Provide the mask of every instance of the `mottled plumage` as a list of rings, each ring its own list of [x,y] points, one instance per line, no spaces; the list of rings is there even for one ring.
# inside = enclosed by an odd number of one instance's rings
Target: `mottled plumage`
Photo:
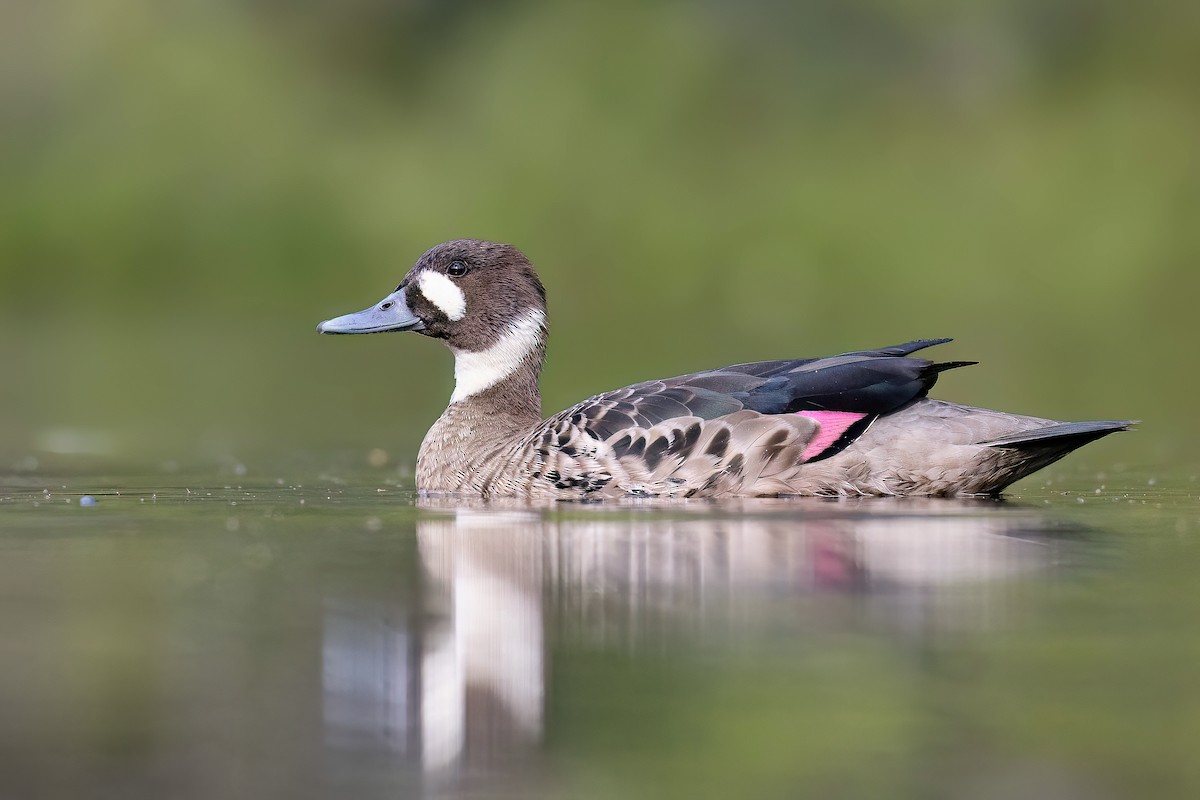
[[[543,421],[538,386],[546,339],[545,293],[531,265],[515,247],[461,239],[435,247],[420,259],[394,293],[372,308],[322,323],[318,330],[331,334],[410,330],[444,340],[456,355],[456,388],[451,404],[426,435],[417,462],[417,485],[423,492],[459,492],[490,497],[585,500],[621,497],[692,497],[794,495],[909,495],[992,494],[1089,441],[1130,425],[1127,421],[1066,423],[961,406],[926,398],[940,372],[975,362],[934,362],[911,354],[949,339],[926,340],[823,358],[756,362],[641,383],[596,396]]]

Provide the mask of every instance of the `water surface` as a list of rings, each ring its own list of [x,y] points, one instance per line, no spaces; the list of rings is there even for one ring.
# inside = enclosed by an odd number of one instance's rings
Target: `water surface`
[[[1191,472],[1054,471],[1050,483],[1029,482],[1010,500],[777,500],[531,507],[419,500],[405,481],[383,471],[262,475],[241,467],[196,475],[126,470],[119,475],[16,473],[0,482],[0,797],[180,798],[441,797],[1200,797],[1200,607],[1199,482]]]

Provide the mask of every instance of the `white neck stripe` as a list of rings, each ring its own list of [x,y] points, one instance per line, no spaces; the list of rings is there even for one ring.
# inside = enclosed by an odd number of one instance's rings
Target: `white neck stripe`
[[[464,293],[451,279],[442,273],[424,269],[420,274],[417,282],[420,293],[452,321],[459,321],[466,315],[466,301]]]
[[[455,374],[456,384],[450,402],[455,403],[482,392],[511,375],[542,341],[545,329],[545,313],[538,308],[528,312],[510,325],[508,329],[491,347],[479,352],[455,350]]]

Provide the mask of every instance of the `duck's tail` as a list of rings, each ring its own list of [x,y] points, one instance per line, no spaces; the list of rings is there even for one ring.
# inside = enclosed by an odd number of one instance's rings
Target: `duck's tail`
[[[1129,420],[1108,420],[1104,421],[1070,422],[1060,423],[1024,431],[987,441],[979,442],[980,445],[999,448],[1038,449],[1049,447],[1062,450],[1063,454],[1104,436],[1119,431],[1127,430],[1137,421]]]
[[[987,484],[975,487],[975,494],[997,494],[1012,483],[1056,461],[1081,446],[1112,433],[1129,429],[1137,421],[1129,420],[1094,421],[1057,423],[1023,431],[977,444],[1000,451],[992,461],[995,467]]]

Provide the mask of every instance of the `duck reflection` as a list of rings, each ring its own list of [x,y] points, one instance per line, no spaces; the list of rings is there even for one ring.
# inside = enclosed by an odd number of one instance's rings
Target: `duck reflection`
[[[416,524],[423,578],[417,638],[387,625],[372,628],[348,617],[328,628],[326,646],[327,724],[341,724],[361,713],[392,747],[412,755],[428,774],[487,771],[535,749],[542,736],[549,665],[547,641],[567,640],[605,647],[636,648],[683,636],[696,636],[707,645],[746,636],[789,634],[853,627],[887,635],[921,635],[958,626],[982,627],[1002,623],[1006,581],[1061,565],[1078,531],[1056,526],[1031,511],[993,502],[899,500],[858,503],[744,501],[720,506],[537,509],[431,500],[421,503],[428,516]],[[346,651],[372,666],[348,666]]]
[[[429,770],[440,770],[464,760],[472,766],[485,766],[527,749],[539,740],[542,729],[545,649],[541,592],[544,572],[544,536],[536,514],[460,510],[454,517],[419,522],[418,535],[421,560],[431,580],[425,603],[433,618],[425,634],[425,650],[422,660],[422,764]]]

